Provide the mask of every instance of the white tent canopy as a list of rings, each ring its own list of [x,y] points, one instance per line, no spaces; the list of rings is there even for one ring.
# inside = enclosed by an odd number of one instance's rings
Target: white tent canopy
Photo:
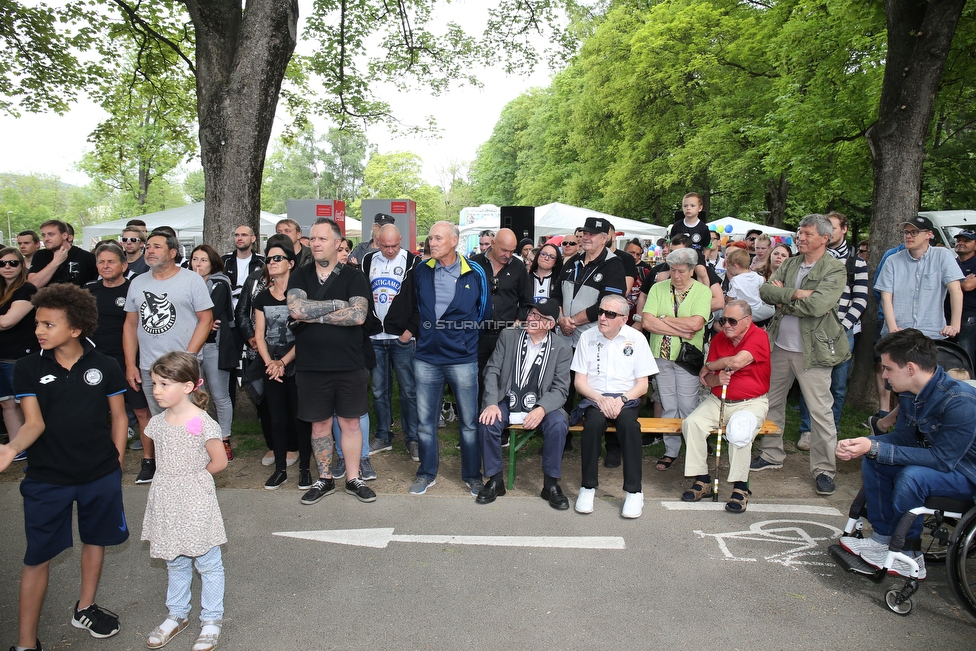
[[[203,240],[204,201],[137,217],[145,222],[149,231],[160,226],[168,226],[174,229],[180,239],[192,239],[199,242]],[[84,227],[82,242],[85,248],[92,248],[95,242],[110,237],[120,235],[129,219],[125,218],[99,224]],[[286,217],[263,211],[260,215],[261,222],[260,233],[262,242],[275,233],[275,226],[278,221]],[[346,223],[346,236],[352,238],[361,237],[361,222],[348,216],[344,219]]]
[[[731,217],[725,217],[708,223],[708,227],[713,227],[718,233],[724,234],[744,236],[749,230],[755,229],[760,230],[765,234],[772,236],[792,237],[796,234],[790,231],[747,221]],[[727,231],[726,226],[732,225],[732,231]]]
[[[534,214],[536,240],[541,236],[548,237],[570,233],[577,227],[583,225],[587,217],[605,218],[612,223],[617,232],[624,232],[627,237],[654,238],[664,236],[667,230],[663,227],[615,216],[584,208],[556,202],[536,207]],[[460,240],[463,244],[467,238],[487,229],[497,231],[500,223],[500,218],[486,218],[473,223],[460,226]]]

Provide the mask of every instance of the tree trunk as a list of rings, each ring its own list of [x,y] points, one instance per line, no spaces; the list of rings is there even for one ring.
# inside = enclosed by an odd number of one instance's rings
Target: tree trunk
[[[766,196],[766,207],[768,212],[767,221],[767,225],[777,228],[783,228],[788,194],[790,185],[785,173],[781,173],[778,178],[770,178],[768,182]]]
[[[877,122],[868,129],[866,136],[871,151],[874,182],[872,208],[869,268],[874,270],[884,253],[901,242],[898,224],[915,216],[920,208],[921,183],[928,127],[934,115],[935,100],[945,61],[966,0],[885,0],[885,7],[888,37],[887,57]],[[856,351],[853,375],[848,384],[850,401],[865,408],[876,408],[876,395],[872,346],[861,344]],[[861,342],[873,342],[875,337],[877,306],[872,293],[862,323]]]
[[[244,11],[241,0],[184,0],[195,28],[196,50],[196,78],[201,159],[206,181],[205,198],[204,240],[220,251],[229,249],[236,226],[245,224],[260,232],[260,194],[263,169],[282,81],[297,42],[298,0],[248,0]]]

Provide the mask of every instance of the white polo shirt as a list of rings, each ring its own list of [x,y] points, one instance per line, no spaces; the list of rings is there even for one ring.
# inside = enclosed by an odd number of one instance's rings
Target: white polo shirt
[[[589,386],[601,394],[617,393],[621,394],[633,388],[637,378],[658,374],[658,368],[646,339],[641,333],[627,325],[622,325],[617,335],[611,340],[607,339],[597,327],[590,328],[582,334],[576,348],[571,367],[572,371],[586,375]]]

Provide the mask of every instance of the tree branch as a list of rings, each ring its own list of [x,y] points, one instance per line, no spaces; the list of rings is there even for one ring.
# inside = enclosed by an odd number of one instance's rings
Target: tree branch
[[[193,63],[182,51],[177,44],[155,30],[142,18],[138,14],[136,9],[123,0],[113,0],[128,17],[133,27],[142,28],[147,33],[151,35],[159,41],[169,46],[187,65],[191,73],[195,75],[196,71]]]

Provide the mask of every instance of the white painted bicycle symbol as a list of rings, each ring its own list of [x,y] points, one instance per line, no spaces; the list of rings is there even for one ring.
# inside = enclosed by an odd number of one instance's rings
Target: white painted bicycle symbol
[[[769,520],[752,524],[748,530],[722,533],[709,533],[699,530],[693,532],[702,538],[710,537],[716,539],[724,560],[734,561],[755,562],[762,560],[794,569],[801,565],[808,566],[834,566],[827,558],[824,549],[818,549],[819,543],[837,538],[843,533],[841,529],[819,522],[799,520]],[[755,545],[736,545],[742,541],[767,543],[780,551],[758,557],[740,556],[733,552],[733,548],[741,550],[744,546],[754,550]],[[817,560],[824,556],[824,561]]]

